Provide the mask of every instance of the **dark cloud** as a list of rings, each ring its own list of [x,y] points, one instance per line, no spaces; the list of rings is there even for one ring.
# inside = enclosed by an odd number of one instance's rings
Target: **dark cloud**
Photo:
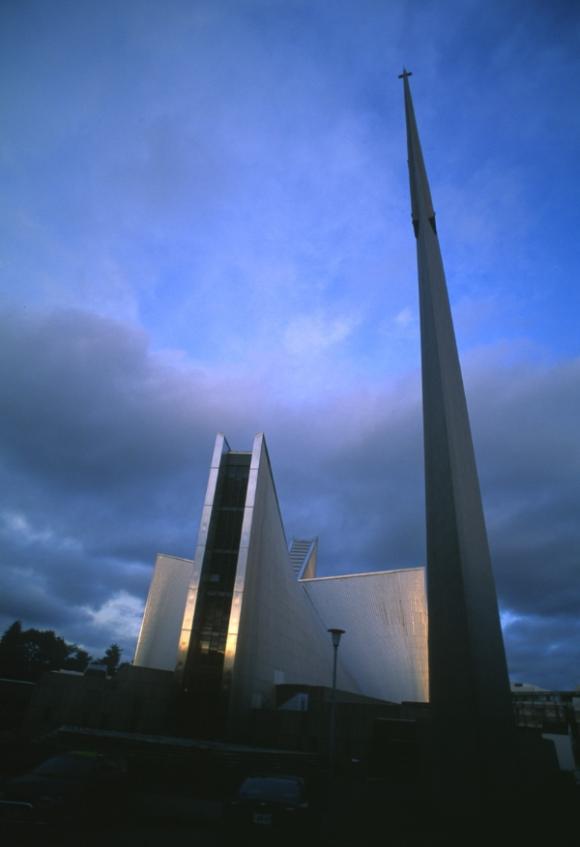
[[[185,426],[198,423],[186,418],[193,410],[192,400],[186,396],[186,384],[176,369],[167,368],[150,356],[145,335],[135,330],[122,332],[114,321],[97,320],[81,312],[64,312],[43,320],[31,316],[23,322],[6,320],[1,345],[0,379],[7,411],[1,425],[7,460],[16,468],[25,471],[31,468],[44,479],[69,491],[82,489],[103,491],[108,488],[132,487],[149,474],[163,477],[174,473],[192,453],[196,440]],[[204,386],[194,376],[187,385],[198,397]],[[163,438],[169,427],[174,431],[171,441]]]
[[[422,463],[419,381],[416,373],[383,388],[354,386],[341,396],[321,396],[318,402],[280,404],[249,380],[233,380],[224,391],[224,378],[189,366],[174,356],[152,352],[145,334],[128,326],[83,312],[5,316],[0,353],[3,415],[0,425],[2,449],[2,621],[22,618],[27,625],[50,626],[86,644],[104,644],[120,636],[110,628],[132,615],[136,621],[145,596],[156,551],[192,556],[213,438],[223,428],[234,449],[248,449],[253,431],[266,430],[288,534],[319,534],[323,573],[416,565],[424,562]],[[492,353],[481,353],[466,365],[466,378],[500,600],[511,622],[505,631],[510,662],[520,678],[567,686],[574,684],[579,651],[575,620],[580,614],[580,592],[577,579],[580,530],[576,517],[579,490],[578,457],[573,421],[580,419],[580,363],[499,365]],[[131,649],[130,627],[120,639]]]
[[[88,604],[97,608],[116,592],[126,590],[140,598],[144,596],[155,551],[165,548],[186,555],[192,551],[212,435],[207,421],[198,407],[205,394],[199,374],[162,363],[148,349],[142,333],[77,311],[41,317],[7,318],[3,321],[0,360],[3,416],[1,420],[3,505],[1,518],[3,567],[7,584],[2,614],[65,628],[74,616],[87,617],[81,608]],[[19,593],[18,573],[24,574]]]
[[[286,3],[172,0],[162,4],[126,1],[115,17],[83,4],[56,6],[32,0],[5,13],[0,54],[6,85],[0,212],[5,233],[2,297],[15,308],[0,325],[0,541],[3,618],[57,628],[97,650],[121,635],[130,651],[130,626],[145,595],[156,550],[192,555],[215,430],[224,430],[234,448],[248,448],[254,431],[266,431],[288,534],[319,534],[324,572],[419,564],[425,557],[418,331],[399,68],[410,66],[460,342],[494,344],[465,360],[465,375],[501,607],[515,615],[506,632],[511,662],[522,678],[567,686],[577,679],[578,641],[570,623],[578,613],[578,360],[577,230],[576,173],[580,111],[569,107],[578,88],[578,15],[569,4],[486,3],[447,3],[453,14],[441,15],[441,3]],[[532,344],[551,350],[561,363],[538,362]],[[516,337],[532,339],[518,358]],[[31,304],[54,312],[26,314]],[[551,641],[548,629],[561,625],[562,633]]]
[[[505,629],[511,676],[514,681],[528,682],[533,678],[534,683],[547,688],[556,686],[571,687],[580,685],[580,673],[578,665],[578,650],[577,646],[580,642],[580,625],[576,608],[574,616],[565,615],[517,617],[508,624]]]
[[[580,452],[576,432],[580,411],[580,360],[550,364],[526,362],[506,350],[489,350],[466,357],[465,376],[496,580],[502,610],[524,622],[506,628],[507,657],[520,678],[563,687],[577,683],[580,651],[575,622],[580,616],[580,524],[577,517],[580,498]],[[342,408],[317,410],[330,424],[315,444],[307,442],[303,462],[280,451],[276,469],[283,504],[290,530],[300,532],[301,525],[321,537],[321,566],[326,572],[417,565],[425,562],[422,451],[418,375],[413,375],[395,387],[370,398],[361,390],[342,400]],[[558,640],[548,643],[549,628],[559,627]],[[307,418],[313,420],[317,411],[313,408]]]

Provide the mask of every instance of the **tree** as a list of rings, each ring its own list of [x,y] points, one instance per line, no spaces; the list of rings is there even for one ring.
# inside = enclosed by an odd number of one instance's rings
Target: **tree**
[[[88,652],[72,644],[74,650],[66,660],[63,666],[63,669],[83,672],[87,667],[92,658],[88,653]]]
[[[98,661],[106,665],[109,674],[113,675],[115,673],[120,661],[122,650],[117,643],[112,643],[109,648],[105,651],[105,655],[100,659]]]
[[[51,630],[23,629],[20,621],[15,621],[6,631],[0,640],[0,676],[16,679],[35,681],[46,671],[64,669],[84,671],[91,657],[75,644],[70,644]]]
[[[20,643],[22,633],[22,623],[17,619],[4,633],[0,641],[0,645],[3,647]]]
[[[4,633],[0,641],[0,675],[9,678],[19,678],[18,670],[24,665],[24,651],[21,622],[17,620]]]

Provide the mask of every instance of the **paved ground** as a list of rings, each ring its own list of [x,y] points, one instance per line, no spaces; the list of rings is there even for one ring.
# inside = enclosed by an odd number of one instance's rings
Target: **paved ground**
[[[144,790],[132,794],[121,818],[114,823],[107,819],[107,810],[84,825],[56,831],[45,826],[28,827],[8,826],[0,827],[0,844],[4,847],[42,847],[56,845],[60,847],[198,847],[239,847],[265,845],[276,847],[285,843],[298,847],[403,847],[475,847],[479,844],[514,847],[522,843],[529,847],[554,843],[562,838],[553,838],[557,829],[561,837],[567,828],[561,813],[540,817],[537,827],[529,824],[533,809],[528,806],[524,815],[517,815],[511,823],[511,830],[507,830],[496,815],[495,823],[488,817],[461,821],[460,812],[444,826],[437,821],[424,798],[404,787],[371,780],[347,781],[335,780],[321,799],[321,816],[314,826],[299,834],[273,832],[265,828],[249,834],[227,830],[224,821],[224,803],[216,799],[193,797],[185,793]],[[564,809],[577,821],[580,808],[567,802]],[[521,826],[528,820],[525,834]]]
[[[421,809],[417,808],[407,828],[394,832],[394,805],[385,795],[384,786],[360,786],[360,796],[344,785],[336,784],[332,786],[330,805],[312,827],[297,834],[260,829],[250,832],[233,832],[226,827],[223,816],[223,802],[166,794],[142,793],[132,798],[131,808],[123,819],[111,826],[100,820],[84,826],[56,830],[45,826],[29,827],[13,826],[0,832],[0,844],[12,847],[52,846],[67,847],[175,847],[237,847],[265,845],[276,847],[285,844],[301,847],[338,847],[392,845],[399,847],[424,847],[441,844],[446,846],[451,842],[438,839],[433,832],[426,838],[421,825]]]

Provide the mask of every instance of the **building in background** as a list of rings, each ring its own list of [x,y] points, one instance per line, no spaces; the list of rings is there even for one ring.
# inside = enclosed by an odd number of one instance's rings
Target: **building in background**
[[[573,691],[546,690],[534,685],[523,683],[512,683],[511,690],[515,717],[517,726],[541,731],[543,738],[551,740],[554,744],[559,765],[562,770],[574,770],[580,768],[580,685]]]
[[[339,652],[338,687],[346,692],[390,702],[427,700],[427,615],[423,568],[316,578],[317,539],[297,540],[289,547],[284,530],[264,435],[256,435],[251,453],[232,451],[223,435],[216,437],[194,562],[158,556],[134,661],[142,667],[175,668],[182,692],[180,729],[218,735],[226,731],[238,736],[247,725],[252,710],[273,708],[276,685],[329,686],[332,678],[332,648],[327,630],[334,626],[347,631]]]

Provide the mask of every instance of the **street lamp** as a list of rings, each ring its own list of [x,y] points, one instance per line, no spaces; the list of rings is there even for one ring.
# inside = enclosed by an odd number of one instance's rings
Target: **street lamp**
[[[337,668],[337,656],[339,644],[342,636],[346,631],[338,628],[332,628],[327,630],[330,633],[334,652],[333,659],[332,694],[331,703],[330,722],[329,757],[330,767],[332,771],[334,769],[335,755],[336,715],[336,690]]]

